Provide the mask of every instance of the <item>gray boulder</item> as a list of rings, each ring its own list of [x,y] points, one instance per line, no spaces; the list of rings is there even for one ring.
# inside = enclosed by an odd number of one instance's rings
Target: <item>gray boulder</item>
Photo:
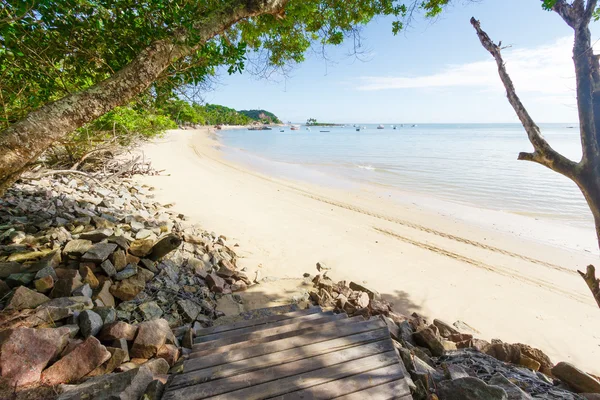
[[[471,377],[458,378],[460,379],[443,381],[438,384],[437,389],[437,393],[440,400],[508,400],[508,395],[501,387],[489,385],[477,378]]]

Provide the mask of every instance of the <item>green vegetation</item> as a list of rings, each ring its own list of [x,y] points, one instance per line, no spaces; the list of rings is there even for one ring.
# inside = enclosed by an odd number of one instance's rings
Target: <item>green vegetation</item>
[[[270,112],[265,110],[242,110],[238,112],[254,120],[267,124],[273,123],[274,124],[280,124],[282,123],[277,116]]]
[[[314,118],[311,118],[307,119],[306,125],[311,126],[341,126],[341,124],[329,123],[323,123],[319,122]]]

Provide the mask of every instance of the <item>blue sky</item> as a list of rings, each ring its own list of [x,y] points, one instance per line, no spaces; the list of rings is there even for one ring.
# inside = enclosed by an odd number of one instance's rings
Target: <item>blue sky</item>
[[[572,31],[555,13],[543,11],[539,0],[484,0],[474,3],[458,0],[436,21],[417,19],[405,33],[395,36],[391,32],[391,21],[383,18],[373,21],[363,31],[363,42],[368,52],[363,55],[364,62],[348,56],[350,44],[329,49],[329,61],[310,53],[305,62],[294,67],[287,78],[268,81],[246,73],[231,76],[223,73],[213,91],[205,94],[205,101],[240,109],[262,108],[273,112],[285,121],[302,122],[312,116],[320,121],[377,123],[518,122],[505,97],[492,58],[481,46],[469,22],[471,15],[480,20],[483,28],[494,39],[512,47],[504,51],[508,69],[525,104],[537,122],[576,122],[574,73],[571,59]],[[593,40],[600,39],[597,23],[592,26]]]

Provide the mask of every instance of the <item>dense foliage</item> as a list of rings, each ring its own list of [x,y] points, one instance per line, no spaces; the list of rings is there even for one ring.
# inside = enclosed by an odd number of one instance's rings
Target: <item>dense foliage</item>
[[[259,121],[265,123],[273,123],[277,124],[282,123],[277,116],[270,112],[265,110],[242,110],[238,112],[248,117],[253,120]]]

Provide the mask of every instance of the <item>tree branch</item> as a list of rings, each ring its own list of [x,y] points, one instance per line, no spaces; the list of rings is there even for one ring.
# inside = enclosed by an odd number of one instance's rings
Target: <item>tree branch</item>
[[[558,0],[552,8],[556,12],[557,12],[570,27],[575,28],[575,18],[573,14],[573,7],[564,0]]]
[[[590,21],[597,6],[597,0],[588,0],[585,10],[585,17],[588,22]]]
[[[585,273],[578,270],[578,272],[583,279],[586,283],[598,305],[600,308],[600,279],[597,279],[595,275],[595,267],[592,265],[588,265]]]
[[[523,160],[534,161],[568,177],[572,178],[576,175],[578,165],[574,162],[556,152],[542,136],[539,128],[535,123],[522,103],[516,92],[514,85],[506,70],[504,61],[501,55],[501,48],[493,42],[487,34],[481,29],[480,24],[475,18],[471,18],[471,23],[475,29],[483,47],[491,53],[496,62],[501,80],[507,92],[507,97],[509,102],[515,111],[527,133],[529,140],[535,149],[534,153],[521,153],[518,159]]]

